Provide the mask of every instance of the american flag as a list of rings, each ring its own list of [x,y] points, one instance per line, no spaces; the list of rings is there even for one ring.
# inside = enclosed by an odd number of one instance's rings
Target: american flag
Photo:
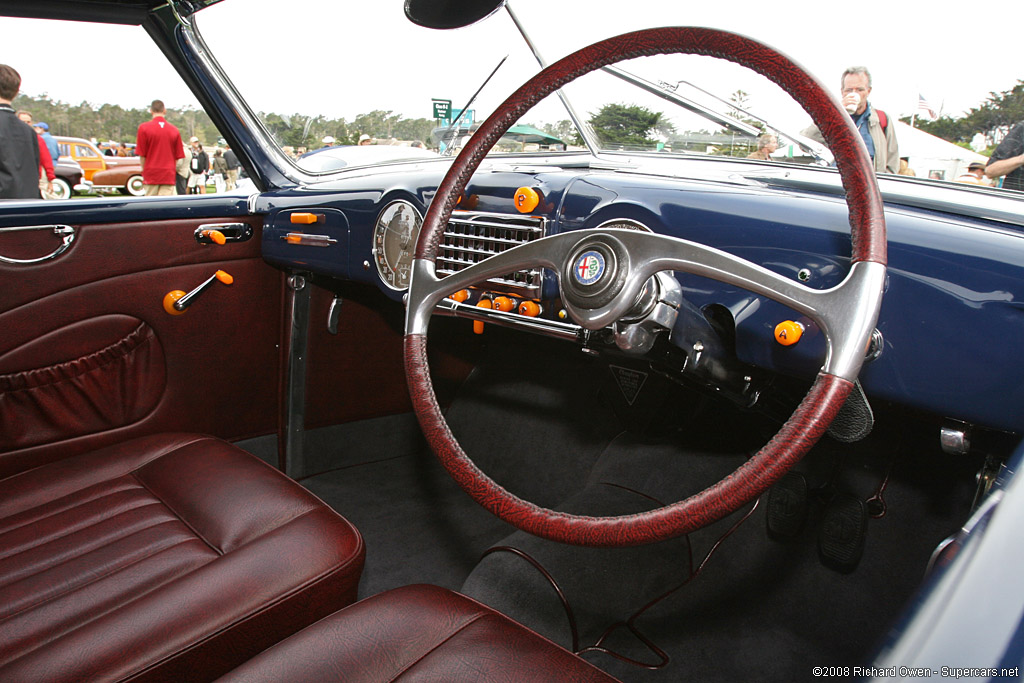
[[[927,112],[932,119],[936,119],[938,117],[935,111],[925,98],[920,93],[919,95],[918,110],[922,111]]]

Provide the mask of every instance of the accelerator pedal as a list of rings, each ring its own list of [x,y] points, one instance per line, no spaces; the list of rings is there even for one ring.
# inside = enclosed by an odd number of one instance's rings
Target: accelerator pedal
[[[768,492],[766,521],[769,537],[779,540],[795,538],[803,528],[807,516],[808,506],[808,486],[806,478],[800,473],[791,471],[784,475]]]
[[[863,554],[868,520],[868,510],[864,501],[848,493],[839,492],[831,499],[825,509],[819,532],[819,554],[822,561],[826,566],[844,573],[852,572],[857,566]]]

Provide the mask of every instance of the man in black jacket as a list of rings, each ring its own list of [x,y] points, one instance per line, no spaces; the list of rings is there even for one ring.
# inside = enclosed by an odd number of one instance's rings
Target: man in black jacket
[[[22,121],[18,119],[11,104],[18,93],[21,83],[20,73],[8,65],[0,64],[0,199],[40,199],[39,184],[40,155],[38,137],[34,130]]]
[[[227,143],[222,140],[222,143],[226,148],[224,152],[224,158],[227,164],[226,187],[228,191],[235,189],[238,178],[240,165],[237,156]]]
[[[989,160],[985,169],[985,175],[990,178],[995,179],[1003,177],[1001,187],[1005,189],[1024,190],[1024,122],[1019,122],[1010,131],[999,144]]]

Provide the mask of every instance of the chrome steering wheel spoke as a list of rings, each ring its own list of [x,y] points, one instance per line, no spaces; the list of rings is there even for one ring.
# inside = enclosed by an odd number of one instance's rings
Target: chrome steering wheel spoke
[[[874,262],[856,262],[841,283],[827,290],[814,289],[751,262],[715,248],[687,240],[657,234],[626,230],[588,229],[554,235],[510,249],[444,278],[437,279],[432,261],[420,258],[414,261],[405,332],[424,335],[434,307],[453,292],[522,268],[545,267],[556,273],[563,296],[563,305],[573,320],[586,329],[599,330],[626,316],[645,283],[660,271],[674,271],[703,276],[753,292],[783,304],[814,321],[826,335],[827,350],[823,371],[851,381],[856,378],[873,330],[884,283],[885,267]],[[605,297],[574,296],[571,286],[578,254],[599,253],[603,248],[615,261],[614,270],[601,275],[609,279],[607,288],[616,290]]]

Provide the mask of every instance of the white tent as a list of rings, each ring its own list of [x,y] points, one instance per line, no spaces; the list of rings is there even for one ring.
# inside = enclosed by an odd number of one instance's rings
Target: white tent
[[[959,146],[898,121],[893,121],[888,125],[896,125],[895,131],[901,157],[907,157],[910,168],[914,170],[918,177],[952,180],[966,172],[968,165],[975,161],[986,163],[988,158],[971,150]]]

